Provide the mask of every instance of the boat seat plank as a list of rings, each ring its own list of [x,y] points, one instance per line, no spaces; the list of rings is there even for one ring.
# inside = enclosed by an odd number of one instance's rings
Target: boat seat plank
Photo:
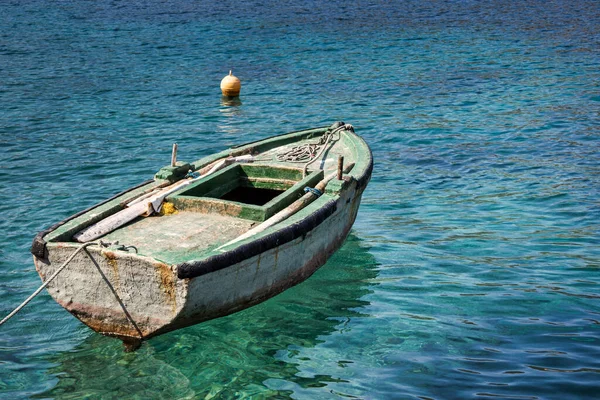
[[[119,241],[123,245],[137,247],[139,255],[149,256],[166,263],[173,264],[198,257],[201,253],[225,243],[248,231],[254,223],[253,221],[227,216],[215,214],[201,214],[193,212],[180,211],[170,215],[159,215],[143,218],[116,230],[107,235],[102,239],[111,242]]]

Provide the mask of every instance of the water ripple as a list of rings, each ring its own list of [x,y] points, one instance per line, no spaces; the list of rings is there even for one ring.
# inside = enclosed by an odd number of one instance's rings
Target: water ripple
[[[352,123],[374,149],[375,168],[350,239],[326,266],[305,283],[265,303],[241,313],[155,338],[134,354],[123,354],[119,343],[90,332],[44,294],[1,330],[0,341],[0,397],[12,398],[423,398],[595,398],[598,391],[600,306],[598,302],[600,158],[599,152],[600,64],[597,55],[600,13],[595,1],[549,2],[402,1],[316,2],[250,2],[242,7],[231,2],[64,2],[52,7],[38,0],[0,3],[0,64],[2,68],[0,123],[0,311],[6,314],[40,284],[28,252],[34,234],[51,224],[141,181],[169,162],[171,144],[178,142],[181,160],[194,160],[239,142],[341,120]],[[240,105],[222,102],[217,83],[231,67],[244,83]]]

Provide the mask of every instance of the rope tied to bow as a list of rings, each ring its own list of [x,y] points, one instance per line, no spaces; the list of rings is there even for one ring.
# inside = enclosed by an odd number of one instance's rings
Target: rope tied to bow
[[[308,166],[319,158],[326,148],[328,148],[329,143],[340,140],[342,131],[355,131],[352,125],[341,122],[337,122],[326,130],[316,143],[306,143],[293,147],[289,150],[283,152],[276,155],[277,160],[283,162],[300,163],[304,163],[303,172],[303,176],[306,176]],[[334,137],[337,133],[338,137]]]
[[[291,150],[281,153],[276,156],[278,161],[297,163],[304,163],[314,158],[318,151],[320,147],[320,145],[312,143],[306,143],[301,145],[293,147]]]

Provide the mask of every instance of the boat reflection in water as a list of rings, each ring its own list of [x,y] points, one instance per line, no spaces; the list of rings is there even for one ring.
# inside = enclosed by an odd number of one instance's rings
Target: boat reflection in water
[[[133,394],[155,396],[158,391],[165,398],[203,398],[208,395],[227,398],[245,396],[287,396],[289,392],[271,390],[264,381],[275,378],[305,387],[323,386],[336,379],[330,376],[318,375],[312,378],[301,376],[299,368],[304,361],[294,355],[330,340],[335,341],[335,334],[343,331],[345,335],[352,335],[350,326],[353,319],[366,317],[369,304],[365,297],[372,293],[377,271],[375,258],[358,238],[351,233],[343,245],[318,272],[306,281],[263,303],[235,314],[190,327],[155,338],[135,353],[124,353],[118,342],[100,335],[92,334],[72,351],[63,353],[49,360],[55,366],[47,372],[58,379],[56,386],[40,397],[56,397],[66,393],[75,398],[82,396],[124,398]],[[110,388],[105,384],[111,382]]]

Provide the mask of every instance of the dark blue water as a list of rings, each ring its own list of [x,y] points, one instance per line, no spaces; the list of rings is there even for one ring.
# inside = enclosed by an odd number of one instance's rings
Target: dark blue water
[[[239,142],[342,120],[353,124],[374,150],[375,169],[351,236],[334,257],[308,281],[250,310],[151,339],[137,353],[123,354],[120,342],[91,332],[43,293],[0,330],[0,398],[87,399],[287,398],[310,399],[355,398],[449,399],[456,398],[549,399],[596,398],[600,392],[600,6],[597,1],[276,1],[70,1],[3,1],[0,6],[0,314],[6,315],[40,285],[28,250],[37,231],[145,179],[170,161],[171,143],[178,142],[180,160],[194,160]],[[241,105],[221,102],[219,81],[231,68],[242,81]]]

